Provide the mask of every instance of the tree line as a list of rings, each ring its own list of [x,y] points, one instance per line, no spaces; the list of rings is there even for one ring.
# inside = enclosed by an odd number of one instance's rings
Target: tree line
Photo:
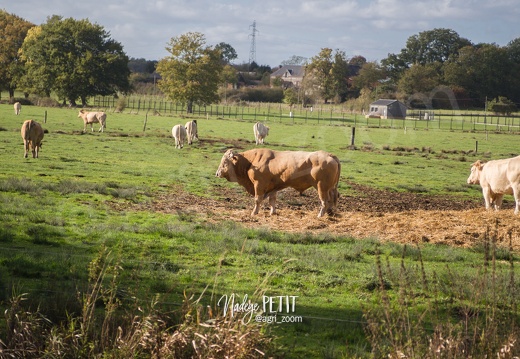
[[[129,59],[120,43],[110,38],[109,33],[100,25],[81,20],[53,15],[42,25],[37,26],[16,15],[0,11],[0,89],[7,90],[12,99],[16,90],[29,94],[48,97],[53,94],[65,104],[76,106],[79,100],[84,107],[91,96],[124,95],[137,90],[141,86],[153,86],[153,91],[161,92],[172,100],[183,103],[189,112],[194,104],[202,105],[214,103],[228,97],[240,82],[262,85],[269,94],[258,96],[290,103],[345,102],[359,99],[369,101],[378,98],[396,98],[416,107],[441,108],[453,108],[453,100],[461,107],[487,107],[504,112],[514,111],[520,100],[520,37],[502,47],[495,44],[474,44],[449,29],[433,29],[409,37],[404,48],[380,61],[369,62],[362,56],[355,56],[349,59],[344,51],[322,48],[319,54],[309,59],[296,55],[281,64],[297,64],[305,67],[305,76],[297,87],[278,79],[271,80],[272,68],[253,64],[233,65],[237,55],[232,45],[222,42],[214,46],[207,45],[204,34],[191,32],[172,38],[166,48],[168,55],[161,60]]]

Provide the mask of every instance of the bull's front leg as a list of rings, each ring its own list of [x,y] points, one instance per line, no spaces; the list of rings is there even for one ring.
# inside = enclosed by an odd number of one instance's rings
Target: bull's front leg
[[[492,194],[490,188],[488,187],[483,187],[482,190],[485,203],[485,206],[486,210],[492,209],[491,208],[492,198]]]
[[[259,196],[260,195],[255,195],[255,204],[253,210],[251,214],[253,216],[259,213],[259,209],[263,200],[263,195]]]
[[[269,194],[270,213],[272,215],[274,215],[276,212],[276,207],[275,209],[276,201],[276,192]]]

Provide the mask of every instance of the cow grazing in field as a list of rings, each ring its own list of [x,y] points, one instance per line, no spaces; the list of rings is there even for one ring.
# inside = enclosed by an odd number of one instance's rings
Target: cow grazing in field
[[[520,214],[520,156],[517,157],[490,161],[484,163],[479,160],[472,164],[471,173],[467,180],[467,184],[480,184],[485,202],[486,209],[490,209],[492,204],[497,211],[501,207],[504,194],[513,194],[515,199],[516,204],[514,214]]]
[[[276,192],[290,186],[301,193],[311,187],[317,189],[321,205],[318,217],[322,217],[326,213],[331,214],[337,203],[339,197],[338,186],[341,168],[339,159],[335,156],[323,151],[312,152],[294,151],[275,151],[268,149],[254,149],[239,153],[229,149],[223,156],[220,164],[216,173],[217,177],[224,178],[231,182],[237,182],[246,189],[246,191],[255,197],[255,205],[251,215],[256,215],[263,200],[268,197],[270,206],[270,213],[275,214]]]
[[[32,150],[33,158],[38,158],[39,151],[41,148],[44,135],[44,131],[39,123],[33,120],[26,120],[23,124],[21,130],[21,134],[24,144],[24,158],[28,157],[29,146]]]
[[[183,125],[180,124],[176,125],[172,128],[172,135],[175,140],[175,147],[180,149],[183,148],[187,135],[186,129]]]
[[[95,123],[99,123],[100,125],[98,132],[103,132],[106,127],[106,118],[107,116],[105,112],[91,112],[83,110],[80,110],[78,116],[78,117],[83,119],[84,124],[84,128],[83,132],[86,132],[87,126],[89,123],[91,127],[91,131],[93,132],[93,124]]]
[[[264,124],[260,122],[256,122],[253,127],[256,145],[260,144],[264,144],[264,139],[266,138],[269,133],[269,127],[265,126]]]
[[[14,109],[15,115],[19,115],[21,111],[21,104],[20,102],[16,102],[15,104],[14,102]]]
[[[190,145],[192,144],[194,139],[198,139],[197,121],[195,120],[193,120],[186,123],[185,127],[187,135],[188,144]]]

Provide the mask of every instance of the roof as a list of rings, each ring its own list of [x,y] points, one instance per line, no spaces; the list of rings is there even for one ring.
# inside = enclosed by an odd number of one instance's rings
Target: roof
[[[305,72],[305,66],[299,65],[285,65],[280,68],[271,74],[272,77],[283,77],[288,71],[291,76],[296,77],[303,77],[303,76]]]
[[[371,103],[370,105],[376,105],[387,106],[393,103],[399,102],[398,100],[392,99],[380,99]]]

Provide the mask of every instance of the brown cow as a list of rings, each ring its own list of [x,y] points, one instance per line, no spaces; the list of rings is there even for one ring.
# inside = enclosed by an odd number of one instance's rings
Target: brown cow
[[[33,158],[38,158],[38,153],[41,148],[44,135],[44,131],[39,123],[33,120],[26,120],[23,124],[21,130],[21,135],[24,142],[24,148],[25,152],[24,154],[24,158],[28,158],[29,145],[32,149]]]
[[[301,193],[311,187],[317,189],[321,204],[318,217],[322,217],[326,213],[331,214],[333,209],[336,205],[339,196],[338,185],[341,168],[339,159],[335,156],[323,151],[312,152],[294,151],[275,151],[263,148],[250,150],[238,153],[230,149],[223,155],[220,165],[216,173],[216,177],[225,178],[231,182],[237,182],[246,189],[246,191],[255,197],[255,205],[251,215],[257,215],[261,202],[269,196],[270,213],[275,214],[276,192],[290,186]]]
[[[80,110],[78,116],[78,117],[83,119],[84,123],[84,128],[83,132],[86,132],[87,124],[90,124],[91,128],[92,133],[93,131],[93,123],[99,123],[100,125],[98,132],[104,132],[104,128],[106,128],[106,118],[107,116],[105,112],[89,112],[84,110]]]

